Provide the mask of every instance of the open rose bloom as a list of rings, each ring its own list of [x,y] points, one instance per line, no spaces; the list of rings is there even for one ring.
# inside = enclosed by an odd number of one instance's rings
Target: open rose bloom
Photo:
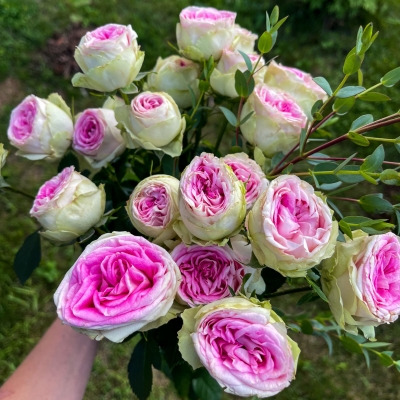
[[[235,23],[236,13],[228,11],[222,11],[209,7],[199,7],[191,6],[182,10],[180,14],[180,23],[177,24],[176,33],[178,46],[183,55],[188,58],[197,61],[206,60],[212,56],[215,60],[219,60],[224,49],[229,49],[233,42],[235,37]]]
[[[346,242],[338,242],[334,255],[323,262],[322,277],[322,287],[329,300],[329,305],[338,324],[344,329],[356,334],[359,327],[367,337],[374,337],[374,327],[384,323],[390,323],[396,321],[400,313],[400,238],[392,233],[370,236],[361,231],[354,231],[352,240],[346,237]]]
[[[182,141],[186,126],[186,121],[181,115],[177,105],[171,96],[163,92],[151,93],[153,92],[143,92],[132,100],[131,104],[116,109],[115,113],[117,121],[124,127],[124,137],[128,148],[143,148],[149,150],[158,150],[173,157],[179,156],[182,151]]]
[[[97,186],[90,180],[74,170],[74,167],[67,167],[56,176],[43,184],[40,188],[30,211],[30,215],[36,218],[45,230],[40,232],[40,234],[55,243],[67,243],[77,238],[85,233],[99,222],[103,215],[105,207],[105,193],[103,185]]]
[[[113,110],[102,108],[97,109],[88,109],[77,116],[73,137],[73,147],[79,154],[83,155],[93,168],[101,168],[116,157],[124,152],[126,145],[117,126],[117,122],[115,118]]]
[[[265,75],[264,82],[270,87],[277,88],[287,93],[295,99],[297,103],[310,120],[311,116],[311,111],[312,107],[317,100],[327,100],[327,95],[323,89],[314,82],[311,75],[295,68],[287,67],[273,61],[269,64]]]
[[[293,97],[286,93],[277,89],[271,88],[264,84],[256,85],[254,90],[245,103],[242,110],[240,119],[244,119],[249,113],[253,112],[250,118],[241,126],[241,130],[245,138],[251,145],[256,146],[268,157],[272,158],[274,154],[281,152],[285,154],[295,145],[299,142],[301,129],[306,127],[307,117]]]
[[[234,29],[234,33],[235,37],[232,44],[232,48],[237,51],[241,51],[247,54],[254,54],[255,41],[258,39],[258,35],[244,28],[237,24],[236,24]]]
[[[73,124],[70,110],[61,97],[57,94],[52,94],[47,100],[39,98],[33,95],[27,97],[12,111],[10,122],[7,133],[11,144],[19,149],[17,154],[22,156],[30,160],[42,160],[40,159],[55,160],[60,159],[71,144],[73,128]]]
[[[173,55],[164,59],[159,57],[154,68],[147,78],[146,90],[149,90],[155,92],[164,92],[168,94],[172,97],[179,107],[184,108],[190,107],[192,104],[192,97],[190,92],[190,88],[197,99],[200,93],[198,87],[200,72],[200,67],[198,63],[192,61],[176,55]]]
[[[79,331],[99,340],[105,337],[114,342],[120,342],[135,331],[148,327],[153,328],[166,322],[180,281],[180,272],[172,258],[165,250],[141,237],[134,236],[127,232],[115,232],[110,234],[106,234],[89,244],[76,262],[67,273],[54,295],[58,315],[62,322],[71,326]]]
[[[230,98],[237,98],[238,96],[235,87],[235,74],[238,69],[243,72],[247,70],[247,67],[243,57],[238,51],[223,50],[221,58],[213,71],[210,78],[210,84],[214,91],[223,96],[226,96]],[[266,69],[262,67],[266,64],[262,57],[258,63],[257,69],[258,71],[253,76],[256,83],[262,83],[263,81]],[[256,54],[248,54],[253,67],[255,66],[260,56]]]
[[[144,52],[140,51],[137,41],[137,34],[132,29],[130,25],[127,26],[115,24],[108,24],[87,33],[81,40],[75,52],[74,58],[84,73],[77,73],[72,80],[72,84],[77,87],[82,87],[103,92],[111,92],[117,89],[129,87],[138,74],[142,65],[144,58]]]
[[[182,330],[178,333],[180,350],[184,359],[194,368],[205,367],[226,392],[245,397],[250,396],[257,396],[261,398],[274,396],[288,386],[295,377],[298,358],[300,351],[296,343],[288,337],[286,327],[283,321],[277,314],[273,312],[268,302],[260,303],[243,298],[235,297],[217,301],[206,306],[185,310],[182,316],[184,323]]]
[[[174,228],[185,243],[189,244],[193,241],[202,244],[216,242],[224,245],[230,236],[234,236],[242,223],[246,212],[245,191],[244,184],[235,175],[232,170],[220,159],[211,154],[204,153],[194,158],[184,171],[180,180],[179,207],[181,223],[175,223]]]
[[[331,257],[334,251],[338,232],[338,223],[332,220],[332,213],[324,199],[315,193],[313,187],[296,176],[288,175],[283,175],[270,182],[268,188],[261,194],[248,215],[246,222],[249,237],[251,241],[254,253],[260,264],[273,268],[284,276],[295,277],[301,277],[306,275],[308,269],[318,264],[324,259]]]
[[[174,238],[176,234],[172,227],[173,224],[179,216],[178,201],[179,182],[176,178],[166,175],[154,175],[145,179],[138,184],[129,198],[126,209],[132,223],[137,230],[143,234],[155,239],[154,242],[160,244],[166,241]]]

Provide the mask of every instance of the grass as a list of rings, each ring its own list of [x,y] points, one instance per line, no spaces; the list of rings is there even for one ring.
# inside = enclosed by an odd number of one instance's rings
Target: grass
[[[111,22],[132,24],[146,53],[144,69],[149,70],[153,66],[158,55],[167,56],[173,52],[166,41],[175,42],[175,25],[179,11],[191,3],[185,0],[169,1],[165,0],[138,2],[130,0],[64,0],[57,2],[49,0],[0,0],[0,25],[5,28],[0,48],[0,140],[9,149],[6,133],[10,110],[27,94],[34,93],[43,97],[56,90],[69,101],[74,97],[76,112],[99,102],[84,91],[72,88],[68,80],[55,74],[46,62],[42,52],[53,33],[67,31],[76,22],[88,28]],[[380,37],[365,62],[365,83],[368,87],[376,83],[385,72],[400,65],[397,40],[400,17],[400,7],[397,1],[313,0],[281,0],[281,16],[291,14],[286,26],[282,30],[272,56],[279,55],[279,61],[327,77],[333,85],[341,80],[341,61],[353,45],[358,26],[373,20],[377,28],[381,30]],[[63,275],[79,254],[79,249],[72,247],[53,247],[44,242],[42,264],[23,287],[18,283],[12,268],[13,259],[24,238],[39,227],[28,216],[31,201],[12,194],[0,194],[0,295],[0,383],[10,375],[38,341],[55,316],[52,295]],[[280,400],[363,399],[370,397],[387,400],[398,399],[399,374],[393,370],[387,370],[374,360],[369,372],[362,358],[345,352],[335,340],[335,353],[329,358],[326,346],[322,340],[313,336],[293,334],[302,349],[297,378],[289,388],[276,397]],[[122,399],[133,398],[126,376],[126,367],[135,342],[117,345],[103,341],[86,392],[85,399]],[[56,173],[56,165],[43,162],[32,163],[11,154],[4,172],[10,183],[34,195],[42,182]],[[273,8],[274,1],[215,0],[195,3],[237,10],[239,24],[260,33],[264,30],[265,18],[264,10]],[[346,123],[339,123],[336,128],[338,134],[347,128],[355,117],[364,113],[373,113],[375,117],[397,111],[400,98],[396,89],[389,92],[394,102],[377,104],[361,103],[349,116]],[[397,323],[377,329],[379,340],[393,342],[391,349],[400,356],[400,325]],[[173,386],[158,372],[151,399],[177,399]],[[312,312],[312,306],[300,310],[292,309],[296,296],[289,299],[277,299],[274,304],[293,313]],[[346,143],[346,154],[353,152],[353,146]],[[386,135],[395,132],[393,128],[381,132]],[[394,159],[395,153],[389,152],[389,157]],[[343,153],[340,148],[333,151]]]

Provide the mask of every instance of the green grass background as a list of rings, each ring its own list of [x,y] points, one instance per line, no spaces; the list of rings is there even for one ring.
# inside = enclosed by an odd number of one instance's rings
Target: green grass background
[[[139,36],[138,40],[146,54],[143,71],[150,69],[159,55],[166,56],[172,52],[166,41],[175,42],[175,27],[180,10],[192,3],[185,0],[138,1],[134,0],[0,0],[0,140],[9,149],[6,133],[10,112],[23,97],[31,93],[44,97],[57,90],[69,102],[74,98],[76,112],[99,102],[84,91],[72,88],[68,80],[54,73],[42,55],[49,38],[79,24],[89,29],[110,22],[130,24]],[[363,66],[366,87],[376,83],[385,72],[400,65],[399,41],[400,25],[400,2],[396,0],[281,0],[279,4],[282,16],[290,14],[289,20],[280,31],[277,44],[270,56],[279,55],[279,61],[325,77],[335,86],[340,82],[342,62],[348,51],[353,47],[358,26],[373,21],[376,29],[381,31],[380,36],[367,56]],[[55,316],[52,294],[65,273],[80,252],[76,247],[54,247],[44,242],[42,264],[23,287],[19,284],[12,268],[13,259],[25,236],[38,228],[36,222],[29,218],[30,201],[14,194],[0,194],[0,384],[12,373],[41,337]],[[313,336],[294,334],[302,349],[297,378],[289,388],[275,398],[279,399],[318,400],[369,399],[399,400],[400,376],[395,370],[388,370],[373,360],[371,370],[367,370],[363,358],[345,352],[335,340],[334,356],[330,357],[323,341]],[[84,399],[133,399],[127,379],[126,368],[134,342],[117,345],[104,341],[101,345]],[[43,162],[33,163],[15,156],[13,149],[3,172],[10,183],[34,194],[42,183],[56,173],[56,165]],[[265,10],[271,10],[276,2],[243,0],[215,0],[211,1],[193,1],[197,5],[207,5],[238,11],[237,23],[258,33],[262,33],[265,26]],[[359,104],[344,122],[337,124],[333,130],[341,134],[359,114],[372,113],[376,118],[398,110],[400,102],[399,89],[395,88],[388,92],[393,101],[389,104]],[[400,323],[378,328],[378,339],[394,343],[391,347],[400,359]],[[157,373],[151,399],[177,399],[175,391],[164,376]],[[306,311],[311,315],[315,306],[322,307],[320,303],[299,310],[292,306],[298,299],[294,296],[289,299],[277,299],[273,304],[294,314]],[[337,154],[351,154],[352,146],[348,144],[333,151]],[[398,132],[397,127],[382,130],[382,136]],[[400,157],[389,150],[388,157],[394,160]],[[365,185],[364,192],[371,189]]]

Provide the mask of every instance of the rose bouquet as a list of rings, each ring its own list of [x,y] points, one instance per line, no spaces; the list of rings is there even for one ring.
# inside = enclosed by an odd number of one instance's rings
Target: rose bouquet
[[[188,7],[178,16],[176,54],[158,60],[152,72],[140,71],[145,55],[133,27],[110,24],[86,33],[76,49],[75,58],[82,71],[74,76],[71,83],[104,100],[103,106],[75,113],[57,93],[43,99],[30,95],[12,111],[8,132],[10,143],[18,149],[17,154],[32,160],[58,162],[58,174],[40,186],[29,213],[41,227],[27,238],[15,257],[14,270],[23,284],[40,262],[40,239],[47,239],[55,245],[79,245],[83,251],[53,294],[58,316],[63,323],[95,340],[107,339],[117,343],[138,337],[128,368],[130,384],[139,399],[147,399],[152,387],[152,366],[161,370],[173,381],[181,398],[219,399],[221,390],[240,396],[271,397],[285,389],[295,377],[300,350],[294,339],[301,333],[323,337],[332,351],[332,334],[349,351],[364,354],[368,365],[370,354],[378,357],[385,366],[400,369],[400,361],[382,347],[389,345],[375,340],[375,327],[397,321],[400,310],[400,205],[370,188],[400,186],[399,162],[385,160],[385,150],[400,151],[400,138],[368,136],[368,132],[400,122],[399,112],[374,121],[371,114],[358,116],[343,134],[334,134],[332,126],[359,102],[384,102],[390,98],[376,90],[379,86],[391,87],[400,80],[400,67],[388,72],[373,87],[364,88],[361,68],[365,55],[377,36],[371,24],[359,29],[354,48],[348,53],[343,66],[343,79],[334,90],[327,80],[281,64],[265,56],[273,49],[280,28],[288,17],[280,19],[278,6],[266,18],[266,30],[260,37],[235,24],[236,13],[208,8]],[[314,300],[321,307],[313,316],[293,314],[274,308],[274,297],[305,292],[297,301],[298,308]],[[329,148],[347,141],[372,150],[361,159],[356,154],[333,157]],[[10,186],[0,174],[0,189],[28,195],[21,190]],[[362,216],[354,216],[355,208],[337,207],[348,202],[361,206]],[[0,173],[9,152],[0,145]],[[360,198],[341,196],[352,189]]]

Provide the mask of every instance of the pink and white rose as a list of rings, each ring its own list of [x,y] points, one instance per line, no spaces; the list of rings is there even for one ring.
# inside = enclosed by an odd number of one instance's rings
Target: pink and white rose
[[[285,276],[294,277],[301,277],[306,275],[308,269],[318,264],[324,259],[331,257],[335,248],[338,231],[338,223],[332,220],[332,212],[327,205],[324,197],[319,193],[315,193],[313,187],[308,183],[295,176],[289,175],[283,175],[270,182],[269,186],[260,196],[254,205],[247,218],[246,225],[254,254],[260,263],[274,269]]]
[[[262,191],[268,186],[269,182],[266,178],[264,173],[258,164],[254,160],[250,159],[246,153],[238,153],[234,154],[229,154],[222,158],[223,162],[232,168],[233,171],[237,178],[245,184],[246,192],[245,196],[247,209],[249,210],[257,199]]]
[[[191,88],[197,100],[200,93],[198,86],[200,71],[200,65],[197,63],[182,57],[175,55],[163,59],[159,57],[153,71],[148,75],[145,89],[154,92],[164,92],[169,94],[174,100],[180,108],[189,108],[192,104],[192,97],[190,90]]]
[[[182,116],[176,103],[171,96],[163,92],[142,92],[132,100],[131,104],[116,109],[115,114],[117,121],[123,126],[125,131],[123,135],[128,148],[137,148],[141,147],[148,150],[159,150],[173,157],[179,156],[182,151],[182,145],[183,135],[186,125],[186,121]]]
[[[241,127],[241,131],[245,138],[251,145],[256,146],[268,157],[272,158],[274,154],[281,152],[285,154],[295,145],[299,142],[300,138],[301,129],[306,127],[307,117],[294,98],[288,94],[276,89],[271,88],[265,84],[261,84],[256,86],[253,92],[245,103],[242,110],[240,119],[244,119],[249,113],[254,112],[251,116]]]
[[[110,234],[106,234],[89,244],[65,276],[54,295],[54,299],[57,309],[57,313],[62,322],[89,336],[93,339],[101,340],[104,336],[114,342],[120,342],[135,331],[146,330],[146,325],[153,324],[158,320],[162,324],[173,303],[180,280],[180,273],[175,263],[167,251],[141,237],[132,235],[127,232],[115,232]]]
[[[155,239],[155,243],[161,244],[166,240],[171,240],[177,235],[171,226],[179,216],[178,202],[179,180],[169,175],[153,175],[141,181],[137,186],[136,186],[127,203],[127,211],[131,221],[135,228],[141,233]]]
[[[255,52],[254,47],[255,49],[255,42],[258,38],[258,35],[246,29],[241,27],[240,25],[236,24],[234,30],[235,37],[232,46],[233,50],[239,50],[247,54],[251,54]]]
[[[235,24],[236,13],[228,11],[222,11],[209,7],[199,7],[191,6],[182,10],[180,14],[180,23],[177,24],[176,33],[178,46],[183,56],[196,61],[206,60],[211,56],[217,61],[221,56],[222,50],[230,48],[233,42],[235,36],[235,32],[234,28]]]
[[[144,52],[140,51],[137,41],[137,34],[132,29],[130,25],[126,26],[117,24],[108,24],[86,33],[82,38],[75,52],[74,58],[84,73],[78,73],[73,77],[72,82],[73,86],[78,87],[82,87],[103,92],[112,92],[121,88],[127,88],[131,84],[138,74],[142,65],[144,58]]]
[[[181,218],[183,224],[175,224],[174,228],[183,241],[188,244],[197,239],[206,242],[217,242],[224,245],[228,238],[236,234],[242,223],[246,212],[245,191],[244,184],[236,177],[231,168],[226,165],[222,160],[211,154],[203,153],[199,156],[196,156],[183,172],[180,182],[179,207]],[[188,232],[185,233],[185,227]]]
[[[67,243],[77,238],[85,233],[99,222],[103,215],[105,207],[105,193],[103,185],[97,186],[90,180],[74,170],[73,166],[64,169],[57,175],[42,185],[37,194],[30,212],[31,217],[35,217],[45,230],[40,234],[55,243]]]
[[[322,275],[321,279],[323,291],[327,295],[332,312],[338,324],[344,329],[353,333],[357,333],[357,328],[361,329],[367,337],[374,337],[374,327],[384,323],[391,323],[397,320],[400,313],[400,238],[392,233],[370,236],[361,231],[353,231],[353,241],[346,236],[346,242],[338,242],[333,257],[323,261]]]
[[[125,143],[117,126],[117,122],[115,118],[114,111],[106,108],[99,108],[97,109],[88,109],[77,116],[73,137],[73,141],[72,145],[75,151],[84,156],[87,161],[91,164],[93,168],[101,168],[120,154],[122,154],[126,147]]]
[[[39,98],[33,95],[27,96],[12,112],[7,134],[12,145],[19,149],[16,154],[32,160],[39,160],[43,159],[52,160],[56,160],[61,158],[71,144],[73,129],[73,124],[70,110],[61,97],[57,94],[51,94],[47,100]]]
[[[287,330],[284,322],[271,308],[269,302],[261,303],[254,299],[250,300],[238,297],[230,297],[205,306],[185,310],[182,315],[183,327],[178,334],[180,351],[184,359],[194,368],[205,367],[226,392],[239,396],[257,396],[261,398],[273,396],[285,389],[295,377],[297,364],[300,351],[297,344],[287,335]]]
[[[311,111],[312,107],[317,100],[327,100],[327,95],[323,89],[314,82],[311,75],[300,70],[299,69],[287,67],[272,61],[268,67],[265,75],[264,82],[270,87],[277,88],[287,93],[293,97],[306,115],[311,119]]]
[[[243,72],[247,70],[247,66],[243,57],[238,51],[223,50],[222,55],[218,63],[214,69],[210,77],[210,83],[213,90],[221,95],[233,98],[238,97],[235,87],[235,74],[238,69]],[[261,58],[257,67],[258,72],[253,75],[255,83],[262,83],[265,75],[266,69],[262,68],[265,64],[264,60]],[[255,66],[260,56],[256,54],[248,54],[253,67]]]

